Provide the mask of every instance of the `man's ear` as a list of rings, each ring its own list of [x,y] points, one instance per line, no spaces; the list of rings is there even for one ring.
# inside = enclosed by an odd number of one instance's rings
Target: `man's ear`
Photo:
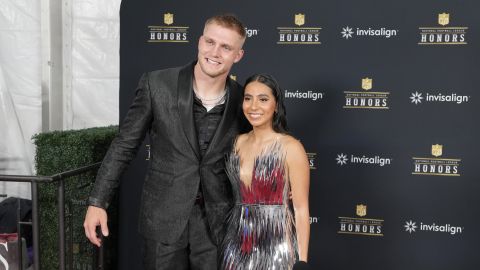
[[[234,63],[235,63],[239,62],[242,58],[244,54],[244,50],[242,49],[240,49],[235,59],[234,58]]]

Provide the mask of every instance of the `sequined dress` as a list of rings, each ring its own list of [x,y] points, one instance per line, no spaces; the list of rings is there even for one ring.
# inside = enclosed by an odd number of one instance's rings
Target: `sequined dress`
[[[252,269],[257,270],[290,270],[298,257],[293,214],[289,204],[289,183],[286,171],[284,152],[280,143],[276,142],[267,148],[255,159],[250,186],[246,186],[240,178],[240,158],[237,152],[232,152],[227,159],[226,170],[232,185],[235,204],[227,220],[227,229],[225,238],[222,246],[221,269],[234,270]]]

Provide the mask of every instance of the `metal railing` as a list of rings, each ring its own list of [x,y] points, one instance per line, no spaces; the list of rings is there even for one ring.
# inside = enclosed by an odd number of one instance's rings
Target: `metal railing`
[[[32,225],[33,255],[33,270],[40,270],[39,245],[39,221],[38,214],[39,210],[38,205],[38,184],[47,183],[58,183],[57,188],[58,215],[59,231],[59,252],[60,256],[59,261],[59,270],[65,270],[66,265],[65,246],[66,239],[65,236],[65,179],[74,176],[96,169],[100,166],[101,162],[93,164],[49,176],[35,176],[13,175],[0,175],[0,181],[13,182],[31,182],[32,212],[32,222],[17,222],[17,229],[19,234],[17,240],[19,253],[18,256],[20,269],[23,269],[22,256],[21,226],[22,225]],[[103,253],[101,248],[98,253],[99,254],[98,263],[98,269],[102,269],[103,261]]]

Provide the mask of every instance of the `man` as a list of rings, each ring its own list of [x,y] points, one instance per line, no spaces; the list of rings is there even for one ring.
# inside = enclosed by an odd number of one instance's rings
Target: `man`
[[[100,240],[94,230],[99,225],[104,236],[108,235],[106,208],[118,183],[121,173],[134,157],[147,132],[150,136],[151,158],[142,193],[139,229],[144,238],[143,258],[145,269],[217,269],[217,247],[223,236],[222,227],[225,216],[231,205],[231,190],[224,168],[224,155],[231,150],[232,140],[241,131],[243,124],[241,106],[242,87],[228,77],[231,67],[243,57],[242,47],[246,37],[245,28],[238,19],[230,15],[220,15],[208,19],[198,43],[198,61],[182,67],[155,71],[144,74],[140,80],[135,99],[122,124],[118,135],[112,143],[99,170],[94,188],[89,199],[89,205],[84,224],[86,236],[94,245],[101,246]]]

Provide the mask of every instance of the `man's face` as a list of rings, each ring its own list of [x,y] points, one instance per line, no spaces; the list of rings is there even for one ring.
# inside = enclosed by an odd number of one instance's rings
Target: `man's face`
[[[223,75],[228,74],[233,64],[239,62],[243,55],[242,47],[244,40],[236,31],[219,25],[214,22],[209,24],[205,27],[203,35],[200,37],[198,47],[198,63],[203,73],[208,76],[214,78]]]

